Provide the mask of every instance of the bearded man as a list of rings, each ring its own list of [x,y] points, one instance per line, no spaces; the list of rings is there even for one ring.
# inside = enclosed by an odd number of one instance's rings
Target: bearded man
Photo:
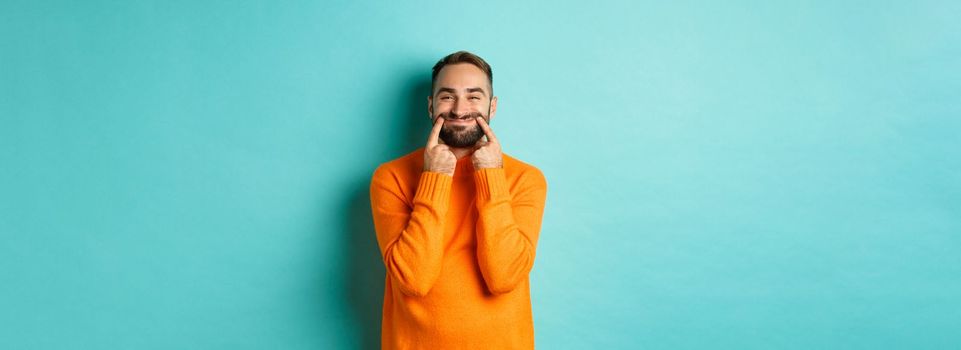
[[[472,53],[459,51],[442,58],[432,69],[432,92],[427,99],[428,114],[433,125],[424,147],[397,159],[381,164],[372,175],[370,194],[376,236],[386,269],[382,325],[382,349],[534,349],[534,331],[531,307],[529,274],[533,266],[547,191],[546,179],[538,169],[503,153],[500,143],[490,126],[497,110],[497,97],[493,96],[492,70],[487,62]]]

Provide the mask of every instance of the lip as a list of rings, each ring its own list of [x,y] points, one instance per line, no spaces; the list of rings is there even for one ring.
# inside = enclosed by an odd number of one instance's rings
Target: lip
[[[445,119],[445,123],[464,124],[468,124],[477,121],[473,120],[476,118],[453,119],[449,118],[443,118]]]

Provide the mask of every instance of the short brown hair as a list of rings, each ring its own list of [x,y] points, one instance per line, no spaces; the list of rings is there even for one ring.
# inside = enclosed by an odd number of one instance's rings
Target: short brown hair
[[[485,60],[478,56],[467,51],[457,51],[442,58],[435,64],[432,70],[432,77],[431,96],[434,92],[434,85],[436,82],[437,77],[442,68],[448,65],[462,63],[469,63],[479,68],[487,75],[491,91],[489,92],[493,97],[493,79],[492,70],[489,64]]]

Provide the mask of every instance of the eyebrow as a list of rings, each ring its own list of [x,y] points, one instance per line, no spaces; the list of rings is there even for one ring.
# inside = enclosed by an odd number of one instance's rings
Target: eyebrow
[[[483,89],[476,87],[472,88],[468,88],[467,91],[468,93],[479,92],[485,95],[486,97],[486,93]]]
[[[486,96],[486,92],[481,88],[477,87],[472,87],[465,90],[469,93],[477,92],[481,93]],[[456,93],[456,90],[452,88],[446,87],[442,87],[438,89],[437,94],[439,94],[445,92],[452,93]]]

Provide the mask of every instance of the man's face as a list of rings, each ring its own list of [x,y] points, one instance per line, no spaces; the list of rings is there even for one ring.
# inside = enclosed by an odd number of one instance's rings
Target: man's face
[[[484,132],[475,120],[476,116],[481,116],[489,123],[496,112],[496,106],[497,98],[491,96],[491,89],[486,74],[479,68],[467,62],[445,66],[438,74],[432,93],[428,98],[428,110],[432,121],[439,117],[446,118],[439,137],[446,144],[451,147],[464,148],[473,146],[484,136]]]

